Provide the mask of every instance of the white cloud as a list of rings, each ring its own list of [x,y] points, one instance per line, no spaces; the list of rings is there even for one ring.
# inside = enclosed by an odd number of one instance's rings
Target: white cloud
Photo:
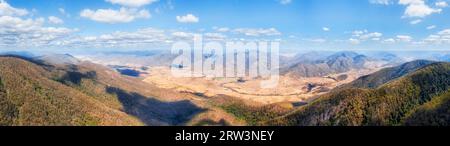
[[[424,0],[399,0],[399,4],[405,5],[416,4],[423,4],[424,2]]]
[[[153,28],[146,28],[144,29],[140,29],[136,31],[118,31],[111,33],[104,34],[92,36],[81,36],[75,37],[71,39],[61,41],[61,45],[62,44],[76,48],[116,48],[114,49],[123,48],[137,48],[160,47],[169,47],[173,42],[180,41],[192,41],[196,33],[188,32],[177,30],[168,30]],[[203,38],[205,40],[222,41],[227,39],[226,35],[219,33],[204,33]]]
[[[383,36],[383,34],[379,32],[370,32],[367,30],[357,30],[352,32],[352,37],[356,39],[358,39],[362,41],[369,40],[379,40],[379,38]]]
[[[426,2],[428,0],[398,0],[398,4],[406,6],[406,8],[404,12],[403,18],[422,18],[435,13],[439,13],[443,10],[442,9],[430,7]],[[391,3],[392,5],[394,0],[369,0],[370,3],[375,4],[390,5]],[[446,7],[446,2],[442,1],[435,3],[435,6],[440,7]]]
[[[106,1],[111,3],[114,4],[118,4],[123,6],[132,7],[139,7],[147,5],[158,1],[159,0],[106,0]]]
[[[450,29],[447,29],[443,30],[437,33],[439,35],[450,35]]]
[[[150,18],[151,16],[149,11],[144,9],[145,10],[141,10],[130,8],[120,8],[120,10],[106,9],[100,9],[96,10],[84,9],[80,14],[81,18],[82,17],[88,18],[95,21],[114,24],[115,23],[125,23],[133,21],[136,19],[143,18]]]
[[[420,19],[415,19],[417,20],[410,21],[410,24],[414,25],[422,22],[422,20]]]
[[[32,19],[24,19],[12,16],[0,16],[0,46],[27,47],[47,46],[54,45],[56,41],[64,38],[79,30],[76,29],[71,29],[63,27],[45,27],[43,26],[45,22],[44,18]]]
[[[389,5],[393,3],[392,0],[369,0],[370,3],[375,4]]]
[[[436,44],[450,44],[450,29],[445,29],[443,30],[438,32],[438,33],[431,35],[430,34],[427,38],[426,37],[423,41],[427,43]]]
[[[412,41],[413,38],[411,36],[405,35],[398,35],[396,37],[398,42],[399,41],[404,42],[408,42]]]
[[[176,16],[176,20],[181,23],[195,23],[199,22],[199,18],[192,14],[188,14],[184,16]]]
[[[430,15],[434,13],[440,13],[441,11],[441,9],[435,9],[428,7],[430,6],[424,5],[409,5],[405,11],[405,16],[408,17],[424,17]]]
[[[382,39],[377,37],[376,38],[372,38],[371,40],[376,41],[380,41]]]
[[[291,3],[293,1],[291,0],[279,0],[280,4],[286,5]]]
[[[360,44],[360,41],[358,39],[350,38],[349,41],[350,43],[355,45]]]
[[[171,35],[178,38],[192,38],[194,34],[193,33],[189,33],[180,31],[175,31],[177,32],[173,32]]]
[[[219,41],[224,41],[227,37],[226,35],[219,33],[205,33],[204,36],[204,38],[208,40]]]
[[[435,9],[428,6],[425,2],[425,0],[399,0],[399,4],[404,5],[408,6],[407,7],[404,13],[404,17],[418,17],[422,18],[432,14],[435,13],[439,13],[443,10],[439,9]]]
[[[396,40],[392,38],[388,38],[390,39],[386,39],[382,41],[382,43],[386,43],[391,44],[396,42]]]
[[[371,33],[365,34],[359,37],[364,40],[365,40],[373,38],[378,38],[382,36],[383,34],[378,32],[375,32]]]
[[[325,31],[330,31],[330,28],[326,27],[323,27],[322,30]]]
[[[0,16],[23,16],[28,14],[28,11],[25,9],[23,9],[15,8],[9,5],[6,1],[2,0],[0,0]]]
[[[366,30],[356,30],[352,32],[352,35],[358,37],[362,35],[363,34],[369,32]]]
[[[316,39],[303,39],[303,40],[315,43],[324,43],[328,40],[322,38],[318,38]]]
[[[57,17],[53,16],[49,16],[48,19],[51,24],[63,24],[64,22],[64,21]]]
[[[29,14],[28,10],[24,9],[20,9],[12,7],[7,3],[3,0],[0,0],[0,48],[27,48],[40,47],[44,46],[47,47],[57,45],[57,41],[64,39],[78,31],[78,29],[72,29],[64,27],[48,27],[44,26],[45,22],[45,18],[37,18],[33,19],[29,18],[21,18],[21,17]],[[48,22],[53,23],[59,21],[50,16]],[[31,11],[34,12],[35,10]]]
[[[172,29],[168,30],[153,28],[146,28],[144,29],[140,29],[136,31],[130,31],[126,32],[122,31],[91,36],[77,36],[70,39],[61,40],[59,44],[63,44],[75,48],[113,48],[117,49],[126,48],[145,48],[154,47],[158,48],[169,47],[173,42],[180,41],[184,41],[188,42],[193,40],[194,35],[198,33],[194,32],[187,32],[182,30]],[[203,40],[216,41],[225,41],[236,40],[240,37],[235,37],[231,38],[224,34],[217,31],[212,32],[203,32]],[[259,30],[258,32],[260,36],[267,35],[274,35],[273,29],[245,29],[248,30]],[[229,33],[235,31],[230,29]]]
[[[277,29],[273,28],[265,29],[261,28],[257,29],[253,28],[238,28],[233,30],[233,32],[240,34],[243,34],[247,36],[256,36],[254,37],[263,36],[274,36],[281,35],[281,34]]]
[[[0,32],[4,33],[13,32],[28,32],[32,30],[34,30],[40,27],[46,21],[43,19],[35,19],[37,20],[29,19],[24,19],[26,20],[17,17],[9,16],[1,16],[0,19],[0,28],[1,28]]]
[[[437,2],[436,1],[435,6],[442,8],[444,8],[448,6],[448,3],[444,1],[439,1],[441,2]]]
[[[75,37],[75,38],[65,41],[64,44],[78,48],[116,48],[137,48],[160,47],[169,47],[174,42],[179,41],[183,41],[188,42],[193,40],[195,33],[191,32],[187,32],[179,30],[167,30],[155,28],[145,28],[134,31],[119,31],[111,33],[104,34],[92,36]],[[219,33],[211,33],[207,32],[209,33],[204,33],[203,38],[204,40],[217,41],[223,41],[227,39],[226,35]]]
[[[215,31],[222,32],[226,32],[230,31],[230,29],[226,27],[215,27],[213,28]]]
[[[436,26],[434,25],[430,25],[432,26],[428,26],[426,29],[430,30],[436,28]]]
[[[70,39],[60,41],[60,44],[64,44],[65,46],[69,46],[75,48],[123,48],[138,47],[143,46],[147,47],[153,45],[164,45],[168,43],[166,42],[171,42],[171,38],[167,35],[165,30],[158,29],[152,28],[146,28],[144,29],[140,29],[136,31],[130,32],[117,31],[112,33],[103,34],[95,36],[80,36],[74,37]]]
[[[383,34],[379,32],[370,32],[367,30],[356,30],[352,32],[352,34],[351,38],[347,41],[354,45],[359,44],[362,42],[369,41],[381,41],[381,36],[382,38]]]

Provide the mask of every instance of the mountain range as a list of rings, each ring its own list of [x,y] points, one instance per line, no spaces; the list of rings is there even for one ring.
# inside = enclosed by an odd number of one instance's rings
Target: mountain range
[[[316,53],[310,53],[304,54],[291,60],[292,64],[288,66],[281,69],[281,74],[290,74],[294,76],[303,77],[319,77],[331,74],[336,74],[345,72],[349,71],[353,69],[358,69],[369,68],[368,63],[371,62],[376,62],[377,60],[371,58],[354,52],[340,52],[336,53],[324,58]],[[319,56],[317,57],[310,57],[312,56]]]
[[[79,64],[52,64],[47,61],[43,62],[40,57],[33,59],[15,56],[0,56],[0,125],[187,125],[194,119],[191,124],[195,124],[203,119],[202,114],[196,118],[192,117],[201,113],[208,115],[219,114],[225,118],[227,113],[220,113],[220,109],[208,106],[204,102],[192,100],[201,97],[188,93],[180,93],[175,91],[159,88],[148,84],[136,78],[121,75],[117,72],[104,66],[87,62],[76,62]],[[57,57],[73,60],[69,55],[62,55]]]
[[[282,125],[297,126],[386,126],[409,125],[450,125],[450,63],[424,60],[417,60],[405,63],[392,67],[386,67],[376,72],[360,77],[349,83],[339,86],[309,102],[301,103],[283,102],[263,105],[235,97],[220,95],[209,97],[201,94],[182,92],[172,89],[161,88],[143,81],[139,78],[123,75],[118,71],[110,67],[78,59],[69,54],[55,54],[38,56],[26,55],[14,54],[0,56],[0,125],[148,125],[152,126],[169,125]],[[367,56],[352,52],[340,52],[328,55],[319,55],[303,58],[298,56],[291,58],[289,67],[283,68],[283,72],[303,77],[324,76],[329,74],[370,67],[367,62],[398,60],[394,55],[383,59]]]
[[[418,60],[414,61],[408,62],[398,66],[394,67],[385,68],[377,72],[373,73],[372,74],[363,76],[355,80],[350,83],[344,85],[341,87],[345,87],[372,88],[376,88],[383,84],[384,84],[390,81],[403,76],[407,74],[415,71],[425,66],[436,62],[433,61],[421,60]]]
[[[335,90],[327,94],[322,96],[315,101],[290,113],[268,121],[262,122],[265,125],[292,125],[315,126],[323,125],[336,126],[372,126],[376,125],[383,126],[408,125],[450,125],[450,112],[449,108],[450,100],[450,63],[431,63],[424,61],[415,61],[417,62],[408,63],[401,66],[384,70],[365,77],[348,86],[354,86]],[[378,80],[379,75],[386,75],[392,73],[405,74],[401,77],[388,79],[386,78]],[[407,68],[411,66],[420,66],[424,64],[429,64],[422,67],[417,67]],[[406,73],[405,68],[412,72]],[[375,83],[362,83],[366,81]],[[418,68],[415,72],[412,68]],[[375,79],[373,80],[364,80],[366,79]]]

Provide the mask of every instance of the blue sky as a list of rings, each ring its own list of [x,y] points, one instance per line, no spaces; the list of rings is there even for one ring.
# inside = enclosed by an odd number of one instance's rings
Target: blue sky
[[[193,34],[203,34],[206,41],[234,41],[238,40],[253,41],[281,41],[281,50],[288,51],[341,50],[400,50],[404,49],[419,50],[448,50],[450,45],[450,17],[449,0],[133,0],[2,0],[0,7],[0,49],[12,50],[17,49],[102,49],[106,50],[143,49],[168,49],[173,42],[191,39]]]

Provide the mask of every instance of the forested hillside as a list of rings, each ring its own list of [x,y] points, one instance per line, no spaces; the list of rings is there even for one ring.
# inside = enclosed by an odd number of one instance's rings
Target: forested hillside
[[[79,91],[64,85],[52,79],[52,73],[46,69],[50,69],[25,60],[14,57],[0,57],[0,125],[143,125],[138,119],[128,115],[117,108],[108,106],[98,100]]]
[[[302,107],[296,111],[276,119],[267,121],[265,125],[320,125],[337,126],[341,125],[352,126],[397,125],[448,125],[450,121],[448,117],[450,113],[448,109],[448,104],[450,81],[450,63],[433,63],[412,73],[374,89],[351,88],[334,91],[321,97],[314,102],[306,106]]]
[[[352,82],[341,87],[339,88],[350,88],[354,87],[363,88],[376,88],[392,80],[394,80],[407,74],[415,71],[434,62],[433,61],[421,60],[415,60],[417,61],[408,62],[403,64],[399,66],[387,68],[381,70],[372,74],[364,76],[361,77]]]

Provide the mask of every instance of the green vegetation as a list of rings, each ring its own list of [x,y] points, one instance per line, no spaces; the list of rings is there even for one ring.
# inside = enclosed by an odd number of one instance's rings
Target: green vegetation
[[[94,98],[61,83],[52,80],[54,74],[61,71],[55,67],[39,65],[29,61],[14,57],[0,57],[0,77],[1,81],[0,88],[0,125],[119,125],[141,125],[141,123],[133,117],[100,102]]]
[[[74,124],[72,120],[82,112],[81,109],[74,105],[68,103],[72,102],[73,99],[65,96],[62,92],[70,92],[66,88],[60,87],[56,84],[39,76],[39,74],[43,74],[44,70],[35,67],[31,64],[19,59],[7,59],[1,58],[0,73],[2,80],[4,91],[1,98],[2,102],[2,117],[7,117],[0,123],[3,125],[39,125],[43,124],[54,125],[69,125]]]
[[[261,121],[266,121],[281,116],[285,114],[291,110],[291,108],[285,107],[280,104],[275,104],[260,106],[252,105],[243,101],[242,100],[230,97],[221,97],[226,101],[221,101],[220,104],[216,104],[227,112],[232,114],[238,118],[239,119],[246,121],[248,125],[259,125]]]
[[[52,66],[14,57],[0,57],[0,125],[82,125],[86,126],[109,125],[182,125],[195,115],[207,111],[188,100],[196,96],[158,88],[142,82],[137,79],[118,76],[108,70],[92,64]],[[290,103],[280,103],[262,106],[251,102],[230,97],[220,97],[207,99],[208,105],[202,105],[206,107],[212,105],[219,107],[221,112],[225,111],[238,118],[241,122],[245,121],[249,125],[287,125],[362,126],[387,125],[391,126],[404,125],[425,125],[448,126],[450,122],[450,63],[432,63],[420,61],[406,64],[401,67],[386,69],[368,76],[363,80],[359,80],[350,86],[336,89],[314,101],[295,110]],[[230,125],[229,121],[223,120],[213,120],[206,118],[198,121],[193,125]],[[160,97],[178,100],[159,100]]]
[[[280,116],[284,113],[280,112],[281,113],[275,112],[273,112],[275,111],[268,107],[254,107],[243,105],[235,104],[230,105],[222,106],[223,109],[228,112],[236,116],[237,118],[245,120],[249,125],[255,125],[260,121],[270,120],[271,119],[275,117]]]
[[[449,89],[446,93],[439,96],[435,97],[429,102],[421,106],[420,106],[415,110],[413,110],[411,114],[405,118],[405,125],[416,126],[422,126],[426,125],[431,126],[449,126],[450,124],[450,91]]]
[[[421,60],[417,60],[415,61],[409,62],[396,67],[386,68],[372,74],[360,77],[354,81],[339,88],[355,88],[353,87],[362,88],[373,88],[371,89],[377,88],[382,85],[390,81],[394,80],[407,74],[415,71],[434,62],[433,61]]]
[[[98,76],[96,71],[93,71],[88,69],[71,67],[72,68],[60,68],[58,73],[53,74],[53,80],[54,80],[81,92],[95,99],[108,106],[118,110],[122,109],[121,103],[118,98],[115,94],[107,93],[106,90],[109,87],[98,80]]]
[[[301,108],[294,112],[276,119],[265,122],[266,125],[316,125],[335,126],[344,125],[348,126],[399,125],[448,125],[448,100],[438,100],[441,98],[447,99],[450,85],[450,63],[434,63],[407,75],[397,80],[392,81],[375,89],[358,89],[353,88],[337,90],[323,96],[315,102]],[[434,104],[433,110],[424,110]],[[433,117],[436,119],[423,120],[425,117]],[[425,123],[418,123],[413,121],[420,121]]]
[[[136,117],[146,125],[182,125],[189,120],[191,116],[203,111],[205,110],[193,104],[189,101],[183,100],[165,101],[158,98],[178,98],[186,95],[154,87],[136,78],[121,76],[117,73],[100,65],[88,63],[70,67],[60,67],[58,73],[54,73],[52,79],[89,96],[99,102],[108,107],[122,112],[130,116]]]

